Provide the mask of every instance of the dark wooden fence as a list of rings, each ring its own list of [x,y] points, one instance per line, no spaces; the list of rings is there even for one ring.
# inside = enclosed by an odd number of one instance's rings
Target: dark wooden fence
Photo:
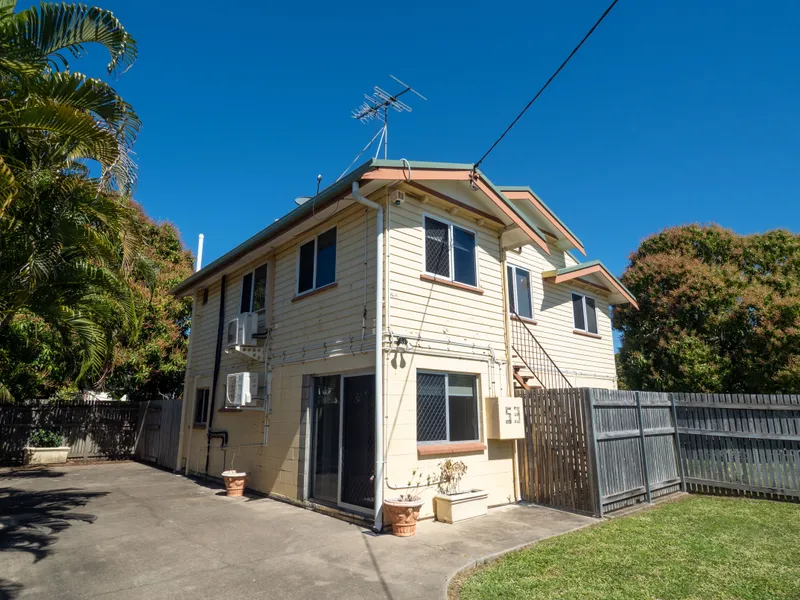
[[[137,426],[137,436],[134,454],[138,459],[171,469],[175,469],[177,459],[182,403],[179,398],[161,398],[156,400],[141,402]]]
[[[800,396],[681,394],[583,389],[533,390],[525,394],[526,450],[520,464],[523,498],[534,502],[600,516],[607,512],[683,489],[691,491],[719,493],[742,493],[779,499],[800,499]]]
[[[80,399],[68,401],[32,400],[0,405],[0,465],[13,465],[22,463],[24,449],[32,432],[40,428],[58,431],[65,437],[65,445],[70,445],[68,460],[97,459],[123,459],[135,457],[169,468],[175,468],[182,402],[179,398],[137,402],[86,400]]]

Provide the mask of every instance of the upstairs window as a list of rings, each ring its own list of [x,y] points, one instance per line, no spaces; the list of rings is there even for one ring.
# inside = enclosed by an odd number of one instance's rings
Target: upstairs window
[[[334,283],[336,279],[336,253],[337,231],[335,227],[317,236],[312,240],[300,246],[298,260],[297,295],[302,294],[325,286]]]
[[[426,216],[424,220],[425,237],[424,252],[425,269],[426,273],[475,287],[477,283],[476,239],[475,233],[452,224]]]
[[[510,312],[524,318],[533,319],[533,310],[531,278],[530,271],[514,266],[509,265],[507,268],[507,275],[508,295],[510,308]]]
[[[242,279],[242,285],[240,307],[240,313],[251,312],[258,312],[266,309],[267,287],[267,264],[264,264],[249,273],[245,274]]]
[[[588,333],[597,334],[598,330],[596,314],[596,307],[595,300],[590,297],[572,292],[572,300],[574,323],[575,330],[583,331]]]
[[[194,425],[205,425],[207,422],[207,418],[209,406],[210,392],[209,388],[200,388],[196,390]]]

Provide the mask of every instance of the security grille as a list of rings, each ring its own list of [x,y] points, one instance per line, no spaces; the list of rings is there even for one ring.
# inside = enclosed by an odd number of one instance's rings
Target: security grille
[[[418,442],[435,441],[448,440],[447,430],[446,389],[446,379],[444,374],[417,373],[417,438]]]
[[[449,231],[449,225],[427,218],[425,220],[425,229],[426,271],[430,273],[446,277],[450,277],[450,265],[449,250],[450,246]]]

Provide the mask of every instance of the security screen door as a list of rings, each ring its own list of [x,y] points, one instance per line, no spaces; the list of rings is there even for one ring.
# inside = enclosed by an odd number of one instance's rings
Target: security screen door
[[[313,450],[314,467],[312,475],[311,496],[316,499],[350,508],[372,510],[374,506],[374,484],[373,480],[375,443],[374,435],[375,379],[373,374],[367,375],[345,376],[338,375],[314,377]]]

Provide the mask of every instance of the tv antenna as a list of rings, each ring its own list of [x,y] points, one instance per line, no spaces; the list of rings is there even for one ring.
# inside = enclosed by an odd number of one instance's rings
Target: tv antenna
[[[352,111],[352,117],[366,124],[376,120],[381,123],[381,127],[338,179],[344,176],[363,153],[378,139],[375,159],[379,157],[382,146],[384,159],[388,158],[388,135],[389,115],[392,109],[398,113],[411,112],[412,108],[406,103],[398,99],[403,95],[411,92],[423,100],[428,100],[423,95],[391,74],[389,76],[403,87],[402,91],[392,94],[378,86],[374,86],[372,94],[364,94],[365,101]]]

